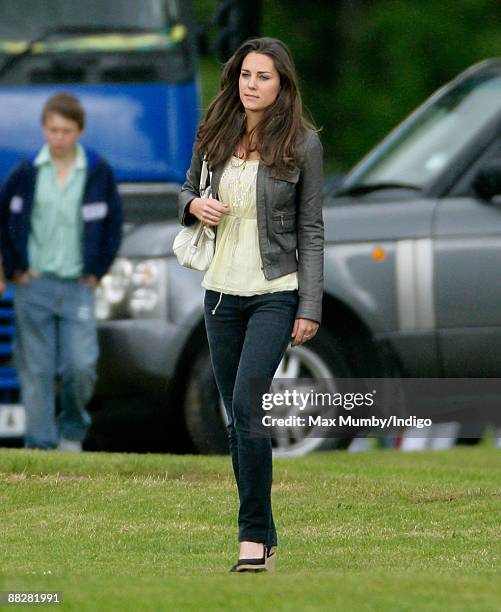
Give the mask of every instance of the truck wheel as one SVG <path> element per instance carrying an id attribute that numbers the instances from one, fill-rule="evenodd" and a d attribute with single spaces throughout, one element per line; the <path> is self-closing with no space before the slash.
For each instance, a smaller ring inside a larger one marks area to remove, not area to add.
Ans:
<path id="1" fill-rule="evenodd" d="M 204 348 L 195 361 L 189 377 L 184 409 L 187 429 L 197 451 L 204 454 L 227 454 L 229 450 L 226 429 L 226 414 L 214 380 L 208 349 Z M 339 391 L 339 385 L 336 379 L 355 376 L 348 365 L 343 344 L 328 331 L 321 328 L 313 340 L 301 346 L 288 348 L 275 375 L 278 383 L 287 381 L 287 386 L 291 388 L 301 385 L 301 379 L 325 380 L 328 384 L 330 392 Z M 347 436 L 333 438 L 314 438 L 301 428 L 288 430 L 284 436 L 284 429 L 271 431 L 274 456 L 279 457 L 299 456 L 313 451 L 347 447 L 354 436 Z M 279 391 L 274 384 L 272 391 Z M 281 418 L 288 415 L 281 413 Z"/>

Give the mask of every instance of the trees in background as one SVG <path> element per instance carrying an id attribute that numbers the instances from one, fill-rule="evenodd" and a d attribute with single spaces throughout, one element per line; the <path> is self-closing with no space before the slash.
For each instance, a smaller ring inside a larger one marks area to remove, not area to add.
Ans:
<path id="1" fill-rule="evenodd" d="M 301 79 L 304 101 L 317 125 L 323 127 L 323 140 L 328 170 L 347 169 L 365 153 L 397 123 L 439 86 L 473 63 L 489 57 L 501 56 L 501 2 L 497 0 L 350 0 L 268 0 L 263 3 L 242 1 L 252 15 L 252 7 L 262 7 L 261 35 L 275 36 L 284 40 L 293 52 Z M 210 14 L 218 4 L 217 0 L 194 0 L 195 8 L 200 16 Z M 211 68 L 207 63 L 203 66 L 214 74 L 220 70 L 217 64 Z"/>

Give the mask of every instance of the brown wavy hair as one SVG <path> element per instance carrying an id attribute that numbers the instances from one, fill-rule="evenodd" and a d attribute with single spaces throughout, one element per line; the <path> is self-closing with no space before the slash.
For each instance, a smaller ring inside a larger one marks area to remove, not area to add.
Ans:
<path id="1" fill-rule="evenodd" d="M 273 172 L 278 175 L 287 174 L 299 167 L 301 161 L 299 147 L 306 135 L 308 129 L 315 129 L 311 121 L 305 117 L 292 56 L 287 46 L 278 39 L 263 37 L 249 40 L 243 43 L 224 66 L 221 78 L 219 93 L 209 106 L 205 119 L 200 125 L 197 132 L 198 147 L 207 157 L 210 166 L 213 167 L 225 161 L 236 151 L 238 144 L 246 132 L 246 116 L 239 94 L 239 80 L 242 64 L 246 56 L 252 52 L 266 55 L 271 58 L 280 78 L 280 90 L 274 103 L 264 111 L 262 118 L 249 136 L 249 142 L 255 143 L 253 149 L 258 151 L 262 161 L 265 165 L 273 168 Z"/>

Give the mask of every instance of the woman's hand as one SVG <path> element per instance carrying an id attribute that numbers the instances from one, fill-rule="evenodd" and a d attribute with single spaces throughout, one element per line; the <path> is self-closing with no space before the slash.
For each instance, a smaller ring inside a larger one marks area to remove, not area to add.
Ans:
<path id="1" fill-rule="evenodd" d="M 217 226 L 221 221 L 224 214 L 228 214 L 229 211 L 229 207 L 215 199 L 209 198 L 194 198 L 190 203 L 188 211 L 204 223 L 211 226 Z"/>
<path id="2" fill-rule="evenodd" d="M 300 319 L 295 320 L 291 336 L 293 339 L 292 346 L 295 346 L 303 344 L 314 337 L 319 327 L 319 323 L 315 321 L 308 319 Z"/>

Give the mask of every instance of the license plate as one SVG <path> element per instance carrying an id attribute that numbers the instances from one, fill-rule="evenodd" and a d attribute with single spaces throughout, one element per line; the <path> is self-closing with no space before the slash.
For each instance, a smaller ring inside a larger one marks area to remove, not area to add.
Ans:
<path id="1" fill-rule="evenodd" d="M 15 437 L 21 437 L 25 435 L 26 419 L 24 406 L 20 405 L 0 405 L 0 438 Z"/>

